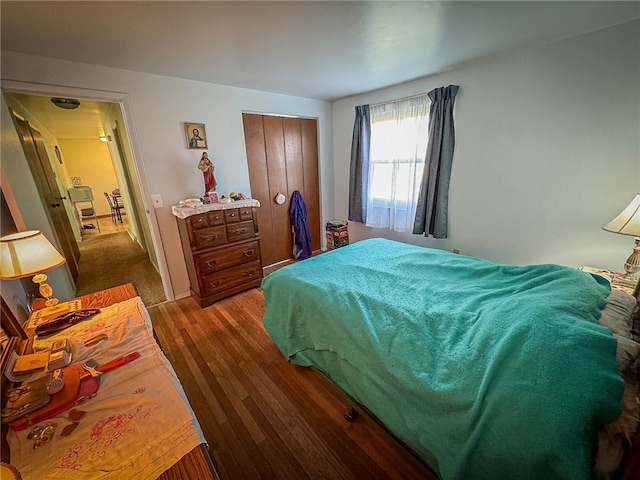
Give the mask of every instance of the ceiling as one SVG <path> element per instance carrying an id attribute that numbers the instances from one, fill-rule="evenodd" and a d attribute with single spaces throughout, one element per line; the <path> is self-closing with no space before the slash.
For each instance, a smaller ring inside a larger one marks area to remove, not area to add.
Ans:
<path id="1" fill-rule="evenodd" d="M 74 110 L 61 109 L 53 104 L 50 97 L 14 93 L 10 95 L 24 106 L 40 124 L 44 126 L 58 139 L 96 139 L 105 133 L 102 126 L 102 118 L 101 113 L 107 110 L 109 103 L 84 100 L 80 100 L 80 106 Z"/>
<path id="2" fill-rule="evenodd" d="M 512 1 L 441 1 L 378 2 L 360 1 L 254 1 L 171 1 L 107 2 L 103 1 L 41 2 L 1 0 L 0 9 L 2 50 L 43 56 L 148 73 L 330 101 L 445 71 L 470 62 L 522 48 L 545 44 L 640 18 L 640 2 L 636 1 Z M 74 112 L 57 109 L 42 99 L 50 117 Z"/>
<path id="3" fill-rule="evenodd" d="M 1 49 L 124 69 L 330 101 L 440 72 L 467 62 L 519 48 L 547 43 L 640 18 L 640 2 L 588 1 L 513 1 L 427 2 L 313 1 L 256 2 L 234 1 L 169 1 L 107 2 L 103 1 L 39 2 L 1 0 Z"/>

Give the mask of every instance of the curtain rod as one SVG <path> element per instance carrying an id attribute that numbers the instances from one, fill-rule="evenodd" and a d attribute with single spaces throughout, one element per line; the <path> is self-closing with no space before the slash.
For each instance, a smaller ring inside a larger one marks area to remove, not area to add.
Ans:
<path id="1" fill-rule="evenodd" d="M 427 96 L 427 93 L 420 93 L 422 94 L 417 94 L 400 98 L 398 99 L 384 101 L 370 104 L 370 106 L 374 106 L 381 105 L 387 103 L 401 101 L 407 100 L 423 96 Z"/>

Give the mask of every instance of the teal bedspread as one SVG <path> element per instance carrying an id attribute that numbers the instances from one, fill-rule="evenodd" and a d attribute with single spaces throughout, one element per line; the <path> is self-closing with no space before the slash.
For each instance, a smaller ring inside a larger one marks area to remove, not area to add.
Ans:
<path id="1" fill-rule="evenodd" d="M 262 285 L 266 301 L 265 328 L 286 358 L 295 365 L 313 365 L 371 411 L 430 464 L 443 479 L 590 479 L 597 446 L 597 429 L 619 416 L 623 384 L 617 368 L 614 336 L 597 322 L 610 288 L 606 281 L 581 271 L 556 265 L 507 266 L 476 258 L 379 239 L 371 238 L 283 268 L 265 278 Z"/>

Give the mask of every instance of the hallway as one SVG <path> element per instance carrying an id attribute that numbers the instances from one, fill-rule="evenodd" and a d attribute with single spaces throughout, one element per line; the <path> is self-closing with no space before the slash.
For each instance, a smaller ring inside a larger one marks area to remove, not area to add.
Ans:
<path id="1" fill-rule="evenodd" d="M 97 228 L 83 229 L 83 240 L 78 243 L 81 254 L 79 265 L 79 274 L 76 289 L 76 295 L 78 296 L 130 282 L 134 285 L 143 302 L 148 306 L 160 303 L 166 300 L 160 275 L 150 261 L 148 255 L 131 238 L 127 232 L 128 226 L 126 215 L 122 214 L 123 223 L 113 223 L 110 217 L 98 217 L 99 232 Z"/>

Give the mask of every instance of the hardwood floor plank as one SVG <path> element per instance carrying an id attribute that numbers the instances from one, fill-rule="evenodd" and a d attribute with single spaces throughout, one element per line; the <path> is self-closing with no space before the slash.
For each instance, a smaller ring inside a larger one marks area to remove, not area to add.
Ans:
<path id="1" fill-rule="evenodd" d="M 345 478 L 339 476 L 332 463 L 326 461 L 330 452 L 325 451 L 323 442 L 316 431 L 310 428 L 303 414 L 297 408 L 298 403 L 272 382 L 266 370 L 246 370 L 247 380 L 256 388 L 264 403 L 269 406 L 272 413 L 270 421 L 278 433 L 286 432 L 286 436 L 280 436 L 286 444 L 292 442 L 297 448 L 297 454 L 306 469 L 314 479 L 321 472 L 327 478 Z"/>
<path id="2" fill-rule="evenodd" d="M 156 334 L 167 357 L 174 367 L 206 437 L 211 455 L 222 480 L 251 479 L 305 480 L 310 479 L 414 479 L 431 478 L 402 453 L 396 445 L 369 423 L 361 418 L 350 424 L 343 417 L 349 406 L 338 390 L 315 371 L 289 364 L 269 337 L 262 323 L 264 311 L 264 298 L 260 289 L 254 289 L 223 300 L 203 309 L 191 298 L 160 304 L 149 308 Z"/>
<path id="3" fill-rule="evenodd" d="M 243 472 L 245 468 L 232 449 L 232 443 L 224 436 L 224 431 L 220 426 L 228 423 L 227 418 L 218 401 L 218 397 L 211 386 L 215 379 L 211 374 L 208 382 L 201 382 L 204 376 L 192 354 L 188 346 L 189 341 L 184 335 L 189 331 L 181 325 L 188 318 L 187 310 L 179 308 L 184 305 L 175 304 L 167 308 L 168 315 L 164 317 L 159 317 L 154 327 L 158 333 L 159 340 L 162 345 L 180 346 L 179 349 L 169 348 L 171 355 L 170 359 L 180 379 L 184 389 L 209 445 L 209 450 L 213 458 L 224 458 L 224 468 L 220 469 L 216 466 L 219 471 L 224 470 L 228 476 L 221 478 L 245 478 Z M 163 327 L 169 324 L 170 335 L 165 336 Z M 185 312 L 183 317 L 178 312 Z M 183 367 L 178 370 L 178 366 Z"/>
<path id="4" fill-rule="evenodd" d="M 347 411 L 347 407 L 343 400 L 329 395 L 318 395 L 319 390 L 310 387 L 318 380 L 314 374 L 313 381 L 308 381 L 306 373 L 315 374 L 310 369 L 288 365 L 297 369 L 295 377 L 299 380 L 292 385 L 298 400 L 306 406 L 304 411 L 305 419 L 320 436 L 329 444 L 342 444 L 343 448 L 332 452 L 336 457 L 336 464 L 341 465 L 346 459 L 354 478 L 384 478 L 384 472 L 370 456 L 366 450 L 362 449 L 358 443 L 345 434 L 345 430 L 351 428 L 349 423 L 343 418 L 343 414 Z M 283 378 L 275 378 L 282 373 L 278 370 L 273 372 L 274 380 L 279 386 L 287 381 Z M 327 411 L 334 412 L 330 415 L 333 421 L 327 421 Z M 291 376 L 290 372 L 286 372 L 286 376 Z"/>
<path id="5" fill-rule="evenodd" d="M 259 445 L 273 470 L 277 478 L 296 480 L 302 480 L 310 478 L 305 471 L 304 467 L 299 461 L 294 448 L 293 452 L 282 440 L 280 436 L 271 423 L 268 418 L 264 415 L 262 406 L 258 406 L 250 396 L 245 402 L 246 407 L 252 414 L 265 433 L 267 440 L 260 443 Z"/>

